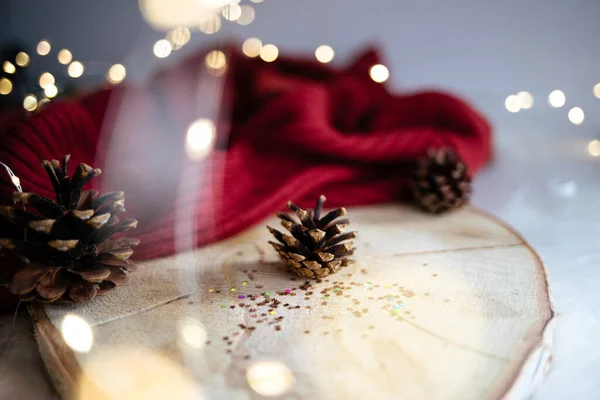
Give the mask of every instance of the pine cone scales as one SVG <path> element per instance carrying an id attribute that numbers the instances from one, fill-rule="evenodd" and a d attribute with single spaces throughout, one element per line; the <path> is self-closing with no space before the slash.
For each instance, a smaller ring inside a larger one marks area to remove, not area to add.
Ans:
<path id="1" fill-rule="evenodd" d="M 100 195 L 94 190 L 82 191 L 83 186 L 92 178 L 101 174 L 101 170 L 82 163 L 77 168 L 72 177 L 68 175 L 69 156 L 65 156 L 62 165 L 56 160 L 42 161 L 43 166 L 51 180 L 56 196 L 55 201 L 33 193 L 14 192 L 13 201 L 22 204 L 24 209 L 0 206 L 0 283 L 8 286 L 9 291 L 19 296 L 23 300 L 79 302 L 91 301 L 96 295 L 102 295 L 128 281 L 128 272 L 134 271 L 136 266 L 129 258 L 139 241 L 131 238 L 109 239 L 112 235 L 137 227 L 136 219 L 119 220 L 117 213 L 124 210 L 124 192 L 116 192 Z"/>
<path id="2" fill-rule="evenodd" d="M 278 242 L 269 241 L 289 267 L 300 276 L 316 279 L 338 272 L 340 268 L 345 266 L 354 261 L 347 258 L 354 253 L 354 244 L 350 239 L 356 237 L 356 232 L 343 233 L 345 227 L 350 223 L 346 217 L 346 208 L 338 208 L 321 217 L 323 204 L 326 200 L 325 196 L 320 196 L 314 209 L 302 209 L 290 201 L 286 205 L 294 211 L 299 219 L 300 223 L 290 216 L 281 212 L 277 214 L 283 226 L 290 232 L 291 236 L 283 233 L 271 227 L 267 227 L 274 236 Z"/>
<path id="3" fill-rule="evenodd" d="M 414 196 L 418 203 L 426 210 L 432 213 L 440 213 L 451 209 L 455 209 L 467 204 L 471 193 L 471 180 L 466 166 L 460 159 L 456 153 L 449 149 L 438 149 L 440 150 L 432 149 L 428 152 L 428 157 L 420 161 L 412 180 L 412 187 Z"/>

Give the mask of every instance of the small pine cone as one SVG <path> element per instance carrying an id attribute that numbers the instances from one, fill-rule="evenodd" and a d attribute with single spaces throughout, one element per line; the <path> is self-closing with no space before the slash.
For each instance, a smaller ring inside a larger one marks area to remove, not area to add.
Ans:
<path id="1" fill-rule="evenodd" d="M 432 213 L 439 213 L 458 208 L 468 203 L 471 192 L 471 180 L 466 166 L 455 152 L 448 148 L 438 149 L 432 149 L 428 150 L 428 157 L 421 160 L 413 175 L 411 184 L 414 196 L 419 206 Z"/>
<path id="2" fill-rule="evenodd" d="M 135 270 L 136 266 L 129 258 L 139 241 L 131 238 L 109 239 L 112 235 L 137 227 L 136 219 L 119 220 L 116 213 L 124 211 L 124 192 L 116 192 L 99 195 L 96 190 L 82 191 L 83 185 L 102 172 L 83 163 L 78 166 L 72 177 L 67 176 L 69 156 L 65 156 L 62 165 L 56 160 L 41 162 L 54 187 L 56 197 L 55 201 L 33 193 L 14 192 L 14 203 L 21 203 L 22 207 L 0 207 L 0 284 L 8 286 L 8 290 L 24 301 L 37 300 L 44 302 L 89 302 L 97 295 L 103 295 L 117 286 L 128 282 L 128 272 Z"/>
<path id="3" fill-rule="evenodd" d="M 345 267 L 354 261 L 348 258 L 354 253 L 354 243 L 348 239 L 356 238 L 356 232 L 343 233 L 345 228 L 349 223 L 345 208 L 338 208 L 321 217 L 323 204 L 326 200 L 325 196 L 320 196 L 314 209 L 302 209 L 290 201 L 286 205 L 294 211 L 300 220 L 300 223 L 287 214 L 281 212 L 277 214 L 283 226 L 290 232 L 292 236 L 283 233 L 271 227 L 267 227 L 274 236 L 278 242 L 269 241 L 285 262 L 294 272 L 303 277 L 315 279 L 322 278 L 330 274 L 338 272 L 341 267 Z"/>

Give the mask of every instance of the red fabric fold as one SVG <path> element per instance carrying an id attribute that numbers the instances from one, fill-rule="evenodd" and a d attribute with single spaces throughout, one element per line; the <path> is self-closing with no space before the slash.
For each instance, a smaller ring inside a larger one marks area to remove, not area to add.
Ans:
<path id="1" fill-rule="evenodd" d="M 127 213 L 141 221 L 135 235 L 143 239 L 135 257 L 143 259 L 165 256 L 226 238 L 252 226 L 282 207 L 288 199 L 309 207 L 321 193 L 328 197 L 327 206 L 356 205 L 402 200 L 406 195 L 407 177 L 411 164 L 431 147 L 451 146 L 460 154 L 473 174 L 477 173 L 491 156 L 491 129 L 486 119 L 465 102 L 447 94 L 436 92 L 396 95 L 369 78 L 369 67 L 381 61 L 375 51 L 368 51 L 346 68 L 339 69 L 309 61 L 283 57 L 272 63 L 246 57 L 231 49 L 227 54 L 228 70 L 225 78 L 213 77 L 206 71 L 203 53 L 158 74 L 143 87 L 125 85 L 98 91 L 76 101 L 56 102 L 23 121 L 14 119 L 1 128 L 0 160 L 8 164 L 20 178 L 24 190 L 52 196 L 52 187 L 38 161 L 71 153 L 73 163 L 84 162 L 103 169 L 103 175 L 91 184 L 103 190 L 125 190 Z M 199 162 L 188 160 L 185 151 L 186 130 L 194 120 L 208 116 L 217 124 L 217 147 L 210 156 Z M 8 204 L 13 189 L 3 174 L 0 183 L 0 200 Z"/>

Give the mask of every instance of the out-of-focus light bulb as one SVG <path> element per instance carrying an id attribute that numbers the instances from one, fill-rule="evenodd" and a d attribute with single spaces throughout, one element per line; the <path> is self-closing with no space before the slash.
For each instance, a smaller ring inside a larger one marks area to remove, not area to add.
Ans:
<path id="1" fill-rule="evenodd" d="M 505 106 L 508 111 L 512 113 L 514 113 L 519 112 L 521 108 L 520 101 L 517 95 L 511 95 L 506 98 L 505 102 Z"/>
<path id="2" fill-rule="evenodd" d="M 216 76 L 221 76 L 225 71 L 227 62 L 225 54 L 219 50 L 213 50 L 206 54 L 205 63 L 210 73 Z"/>
<path id="3" fill-rule="evenodd" d="M 242 14 L 242 8 L 237 4 L 233 3 L 224 7 L 222 11 L 222 14 L 224 18 L 230 21 L 235 21 L 239 19 Z"/>
<path id="4" fill-rule="evenodd" d="M 61 325 L 61 333 L 65 342 L 69 347 L 78 352 L 89 352 L 93 343 L 93 334 L 90 325 L 82 318 L 73 314 L 67 314 L 63 319 Z"/>
<path id="5" fill-rule="evenodd" d="M 329 63 L 334 57 L 334 51 L 330 46 L 326 45 L 322 45 L 317 48 L 315 52 L 315 56 L 318 61 L 322 63 Z"/>
<path id="6" fill-rule="evenodd" d="M 206 34 L 213 34 L 219 31 L 221 28 L 222 23 L 221 18 L 219 15 L 215 15 L 205 21 L 201 22 L 198 27 L 200 31 Z"/>
<path id="7" fill-rule="evenodd" d="M 261 3 L 265 0 L 251 0 L 252 3 L 258 3 L 256 4 Z"/>
<path id="8" fill-rule="evenodd" d="M 594 86 L 593 91 L 594 96 L 600 99 L 600 83 L 599 83 Z"/>
<path id="9" fill-rule="evenodd" d="M 11 62 L 7 61 L 6 60 L 3 64 L 3 70 L 8 74 L 14 74 L 16 71 L 16 67 Z"/>
<path id="10" fill-rule="evenodd" d="M 20 67 L 24 67 L 28 66 L 30 62 L 30 58 L 28 54 L 24 52 L 19 52 L 16 57 L 15 60 L 16 64 Z"/>
<path id="11" fill-rule="evenodd" d="M 188 27 L 184 26 L 183 27 L 179 27 L 172 30 L 167 34 L 166 38 L 171 44 L 172 50 L 178 50 L 189 42 L 191 38 L 191 33 Z"/>
<path id="12" fill-rule="evenodd" d="M 288 392 L 295 384 L 295 377 L 289 368 L 281 362 L 275 361 L 261 361 L 250 365 L 246 372 L 248 383 L 251 388 L 260 395 L 271 397 L 280 396 Z"/>
<path id="13" fill-rule="evenodd" d="M 207 335 L 206 330 L 200 322 L 192 318 L 185 318 L 180 324 L 179 330 L 182 338 L 185 343 L 192 348 L 198 350 L 203 349 L 206 343 Z"/>
<path id="14" fill-rule="evenodd" d="M 51 46 L 48 40 L 43 40 L 38 43 L 38 44 L 36 48 L 37 53 L 42 56 L 45 56 L 49 54 L 51 50 Z"/>
<path id="15" fill-rule="evenodd" d="M 53 84 L 48 84 L 44 89 L 44 93 L 47 98 L 51 99 L 57 96 L 58 92 L 58 88 Z"/>
<path id="16" fill-rule="evenodd" d="M 278 56 L 279 52 L 278 48 L 275 45 L 271 44 L 267 44 L 261 47 L 259 54 L 261 59 L 266 62 L 272 62 L 276 60 Z"/>
<path id="17" fill-rule="evenodd" d="M 193 122 L 188 129 L 186 137 L 186 152 L 189 158 L 193 161 L 199 161 L 205 158 L 210 152 L 213 146 L 214 140 L 215 140 L 216 130 L 214 123 L 210 119 L 202 118 Z"/>
<path id="18" fill-rule="evenodd" d="M 389 77 L 389 71 L 387 67 L 381 64 L 376 64 L 371 67 L 369 72 L 370 74 L 371 79 L 376 82 L 379 83 L 385 82 Z"/>
<path id="19" fill-rule="evenodd" d="M 171 53 L 172 52 L 172 48 L 171 44 L 168 40 L 164 39 L 159 39 L 154 45 L 153 49 L 154 55 L 158 58 L 164 58 L 168 57 Z"/>
<path id="20" fill-rule="evenodd" d="M 0 95 L 7 95 L 11 93 L 13 87 L 12 83 L 9 79 L 5 78 L 0 78 Z"/>
<path id="21" fill-rule="evenodd" d="M 551 106 L 555 108 L 559 108 L 565 105 L 566 101 L 566 99 L 565 95 L 562 91 L 558 90 L 555 90 L 550 93 L 548 97 L 548 101 Z"/>
<path id="22" fill-rule="evenodd" d="M 574 107 L 570 109 L 568 113 L 568 117 L 571 123 L 575 125 L 580 125 L 584 122 L 585 116 L 584 111 L 579 107 Z"/>
<path id="23" fill-rule="evenodd" d="M 248 25 L 254 21 L 255 15 L 255 11 L 253 7 L 249 5 L 242 5 L 241 8 L 241 14 L 239 18 L 237 19 L 237 23 L 244 26 Z"/>
<path id="24" fill-rule="evenodd" d="M 534 99 L 532 94 L 526 91 L 522 91 L 516 94 L 519 101 L 519 105 L 521 109 L 530 109 L 533 105 Z"/>
<path id="25" fill-rule="evenodd" d="M 112 66 L 111 66 L 107 74 L 107 79 L 110 83 L 115 84 L 121 83 L 125 78 L 126 76 L 126 68 L 121 64 L 116 64 Z"/>
<path id="26" fill-rule="evenodd" d="M 53 75 L 52 74 L 48 72 L 43 72 L 45 73 L 42 73 L 39 79 L 39 86 L 43 89 L 44 89 L 49 85 L 51 85 L 55 83 L 55 79 Z"/>
<path id="27" fill-rule="evenodd" d="M 600 156 L 600 140 L 594 139 L 588 143 L 587 148 L 588 151 L 591 156 L 598 157 Z"/>
<path id="28" fill-rule="evenodd" d="M 61 49 L 58 53 L 57 58 L 60 64 L 65 65 L 69 64 L 72 60 L 73 57 L 71 52 L 67 49 Z"/>
<path id="29" fill-rule="evenodd" d="M 36 96 L 32 94 L 29 94 L 24 98 L 23 103 L 23 108 L 28 111 L 34 111 L 38 106 L 38 101 Z"/>
<path id="30" fill-rule="evenodd" d="M 69 65 L 67 70 L 68 74 L 71 78 L 78 78 L 82 76 L 84 72 L 84 66 L 81 62 L 77 61 L 74 61 Z"/>
<path id="31" fill-rule="evenodd" d="M 260 51 L 262 47 L 262 42 L 257 38 L 247 38 L 249 39 L 245 40 L 242 46 L 242 50 L 245 55 L 249 57 L 257 57 L 260 53 Z"/>

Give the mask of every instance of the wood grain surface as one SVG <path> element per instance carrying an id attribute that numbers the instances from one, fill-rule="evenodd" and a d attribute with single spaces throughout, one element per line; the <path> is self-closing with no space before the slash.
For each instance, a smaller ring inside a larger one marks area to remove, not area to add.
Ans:
<path id="1" fill-rule="evenodd" d="M 157 398 L 254 399 L 271 397 L 297 399 L 478 399 L 525 398 L 543 375 L 549 361 L 553 313 L 544 266 L 536 254 L 515 232 L 497 220 L 471 208 L 440 216 L 431 216 L 401 205 L 349 208 L 352 229 L 358 230 L 356 263 L 320 282 L 311 281 L 309 287 L 303 279 L 290 275 L 267 242 L 270 233 L 261 225 L 220 243 L 140 265 L 130 284 L 89 304 L 32 306 L 32 311 L 41 353 L 59 391 L 66 398 L 114 399 Z M 71 313 L 83 318 L 92 328 L 93 344 L 89 352 L 72 351 L 61 337 L 61 320 Z"/>

